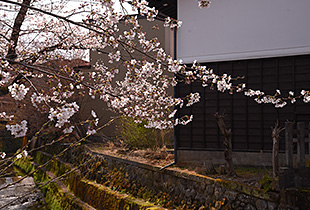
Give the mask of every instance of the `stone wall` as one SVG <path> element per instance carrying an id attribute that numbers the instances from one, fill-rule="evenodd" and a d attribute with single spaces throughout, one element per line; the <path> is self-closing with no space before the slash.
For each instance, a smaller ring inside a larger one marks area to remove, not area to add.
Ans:
<path id="1" fill-rule="evenodd" d="M 53 156 L 44 152 L 36 152 L 32 158 L 22 158 L 15 162 L 15 165 L 27 173 L 37 170 L 33 175 L 35 181 L 41 186 L 48 209 L 54 210 L 58 209 L 73 210 L 113 210 L 117 209 L 122 210 L 165 210 L 162 207 L 153 205 L 152 203 L 135 198 L 127 194 L 118 192 L 109 188 L 84 178 L 76 167 L 74 170 L 72 165 L 64 162 L 57 158 L 50 161 Z M 42 168 L 37 167 L 47 162 L 50 162 Z M 60 180 L 50 181 L 53 179 L 62 176 Z"/>
<path id="2" fill-rule="evenodd" d="M 158 167 L 131 161 L 120 158 L 94 152 L 89 150 L 88 155 L 96 158 L 93 166 L 94 170 L 88 170 L 85 176 L 96 181 L 119 191 L 129 193 L 136 197 L 140 197 L 146 199 L 170 209 L 174 208 L 189 209 L 211 209 L 212 207 L 216 209 L 224 209 L 228 208 L 235 209 L 294 209 L 298 209 L 297 196 L 296 190 L 288 190 L 280 192 L 269 192 L 265 193 L 262 189 L 252 187 L 236 182 L 219 179 L 214 179 L 210 177 L 194 174 L 185 173 L 172 169 L 167 169 L 160 171 Z M 72 152 L 74 161 L 80 153 L 75 155 Z"/>

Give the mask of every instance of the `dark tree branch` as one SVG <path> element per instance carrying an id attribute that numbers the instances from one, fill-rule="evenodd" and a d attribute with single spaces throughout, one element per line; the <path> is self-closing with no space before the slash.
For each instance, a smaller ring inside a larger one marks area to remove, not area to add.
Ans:
<path id="1" fill-rule="evenodd" d="M 17 57 L 16 52 L 16 48 L 18 41 L 20 35 L 21 27 L 24 21 L 29 5 L 30 7 L 31 0 L 23 0 L 23 3 L 20 5 L 21 7 L 15 19 L 11 35 L 10 37 L 10 41 L 12 42 L 9 46 L 8 52 L 7 54 L 7 58 L 14 59 Z"/>
<path id="2" fill-rule="evenodd" d="M 58 74 L 41 69 L 44 68 L 48 69 L 45 67 L 35 65 L 27 64 L 22 62 L 16 61 L 9 59 L 5 59 L 7 60 L 13 64 L 17 64 L 27 68 L 30 69 L 40 72 L 47 75 L 51 75 L 65 80 L 70 81 L 76 84 L 80 84 L 91 89 L 96 90 L 97 90 L 97 88 L 84 82 L 80 81 L 78 81 L 74 78 L 69 77 Z M 114 94 L 110 92 L 111 93 L 106 92 L 106 94 L 110 95 L 110 96 L 119 98 L 120 96 Z M 59 70 L 55 69 L 48 68 L 49 70 L 56 72 Z M 24 76 L 20 75 L 21 76 L 17 78 L 21 78 Z M 17 79 L 13 80 L 16 81 L 16 80 Z"/>

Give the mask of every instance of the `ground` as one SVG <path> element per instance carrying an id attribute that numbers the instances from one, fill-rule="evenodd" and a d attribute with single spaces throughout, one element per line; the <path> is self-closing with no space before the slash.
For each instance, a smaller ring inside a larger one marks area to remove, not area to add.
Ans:
<path id="1" fill-rule="evenodd" d="M 105 154 L 122 158 L 159 167 L 163 167 L 169 164 L 174 162 L 174 158 L 173 151 L 171 151 L 164 149 L 153 151 L 155 150 L 130 150 L 118 145 L 111 143 L 88 143 L 87 146 L 93 151 L 98 153 Z M 203 167 L 194 166 L 194 167 L 173 165 L 169 167 L 175 170 L 187 173 L 205 175 L 213 178 L 217 178 L 235 181 L 260 188 L 262 188 L 265 183 L 271 180 L 272 174 L 271 168 L 244 167 L 234 167 L 237 173 L 237 177 L 229 177 L 225 174 L 220 174 L 220 171 L 224 169 L 220 167 L 214 167 L 217 173 L 211 174 L 209 173 L 210 169 L 206 169 Z"/>

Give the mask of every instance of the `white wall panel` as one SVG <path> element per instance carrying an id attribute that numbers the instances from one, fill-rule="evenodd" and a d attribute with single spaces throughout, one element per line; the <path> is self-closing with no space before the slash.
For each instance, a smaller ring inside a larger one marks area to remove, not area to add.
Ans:
<path id="1" fill-rule="evenodd" d="M 178 57 L 184 60 L 184 62 L 192 62 L 195 58 L 200 62 L 204 62 L 258 58 L 280 56 L 306 54 L 310 53 L 310 0 L 213 0 L 210 8 L 206 9 L 200 9 L 197 5 L 197 0 L 178 0 L 178 18 L 184 22 L 178 33 Z"/>

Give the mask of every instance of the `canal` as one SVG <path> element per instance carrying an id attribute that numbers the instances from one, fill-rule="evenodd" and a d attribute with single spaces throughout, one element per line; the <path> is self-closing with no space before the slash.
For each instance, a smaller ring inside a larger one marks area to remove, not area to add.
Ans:
<path id="1" fill-rule="evenodd" d="M 30 193 L 36 186 L 32 177 L 28 177 L 24 179 L 21 182 L 11 185 L 15 182 L 22 178 L 21 174 L 18 169 L 14 167 L 7 170 L 5 177 L 0 177 L 0 209 L 9 210 L 28 210 L 47 209 L 47 207 L 45 206 L 42 192 L 39 190 L 33 191 L 35 192 Z"/>

